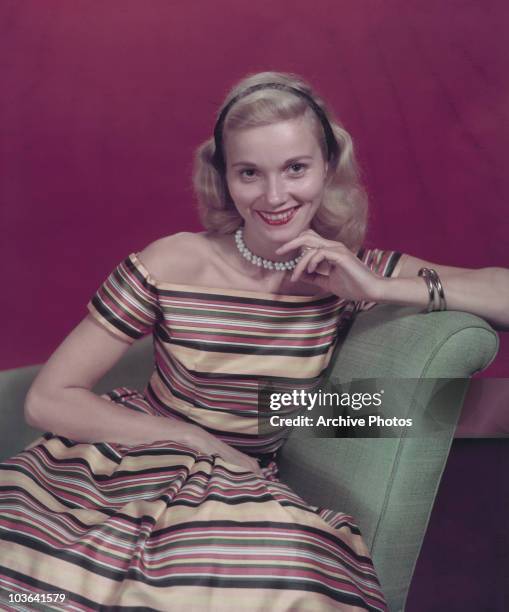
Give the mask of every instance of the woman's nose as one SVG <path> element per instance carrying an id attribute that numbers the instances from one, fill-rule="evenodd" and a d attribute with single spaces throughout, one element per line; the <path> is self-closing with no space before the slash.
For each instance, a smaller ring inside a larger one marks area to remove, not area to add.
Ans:
<path id="1" fill-rule="evenodd" d="M 267 201 L 271 206 L 276 207 L 280 205 L 285 202 L 286 198 L 286 191 L 284 181 L 277 177 L 273 178 L 269 178 L 267 181 L 266 193 L 266 197 Z"/>

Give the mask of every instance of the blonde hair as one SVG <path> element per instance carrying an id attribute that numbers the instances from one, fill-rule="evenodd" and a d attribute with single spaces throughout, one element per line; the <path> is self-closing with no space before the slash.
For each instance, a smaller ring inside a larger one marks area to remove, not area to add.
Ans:
<path id="1" fill-rule="evenodd" d="M 363 244 L 367 224 L 368 200 L 366 192 L 360 182 L 360 177 L 351 137 L 337 120 L 333 118 L 325 103 L 302 78 L 290 73 L 274 72 L 262 72 L 249 75 L 234 86 L 228 94 L 217 116 L 231 99 L 249 87 L 264 83 L 280 83 L 302 90 L 312 97 L 328 119 L 339 148 L 339 158 L 333 163 L 329 162 L 329 169 L 322 202 L 310 225 L 317 233 L 328 239 L 341 241 L 352 250 L 357 250 Z M 325 160 L 329 156 L 323 127 L 315 112 L 301 96 L 280 89 L 261 89 L 248 94 L 235 102 L 226 116 L 223 128 L 223 141 L 228 131 L 265 125 L 304 116 L 310 119 Z M 197 197 L 200 219 L 206 230 L 225 234 L 232 233 L 242 224 L 242 220 L 229 193 L 224 173 L 220 172 L 214 164 L 215 140 L 211 137 L 197 148 L 194 159 L 193 174 L 193 185 Z"/>

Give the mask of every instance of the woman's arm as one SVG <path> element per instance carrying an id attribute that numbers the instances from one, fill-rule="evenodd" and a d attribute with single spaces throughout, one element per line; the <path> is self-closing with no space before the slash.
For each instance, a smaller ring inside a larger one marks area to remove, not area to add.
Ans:
<path id="1" fill-rule="evenodd" d="M 442 283 L 447 304 L 447 309 L 468 312 L 479 316 L 487 321 L 498 331 L 509 331 L 509 270 L 501 267 L 490 267 L 478 269 L 471 269 L 441 265 L 414 257 L 407 254 L 403 254 L 391 278 L 383 278 L 379 284 L 379 293 L 375 300 L 379 303 L 391 303 L 426 307 L 428 300 L 428 292 L 424 279 L 418 276 L 419 269 L 423 267 L 436 269 Z"/>
<path id="2" fill-rule="evenodd" d="M 326 239 L 317 234 L 314 230 L 308 229 L 276 250 L 279 255 L 292 250 L 306 248 L 301 259 L 292 274 L 291 280 L 302 278 L 346 299 L 378 303 L 391 303 L 427 307 L 429 296 L 424 279 L 418 276 L 419 269 L 423 267 L 435 269 L 440 278 L 444 291 L 447 309 L 468 312 L 479 316 L 487 321 L 498 331 L 509 331 L 509 269 L 498 267 L 473 269 L 445 266 L 403 254 L 390 277 L 376 274 L 360 261 L 343 243 Z"/>
<path id="3" fill-rule="evenodd" d="M 173 419 L 142 414 L 96 395 L 91 389 L 95 384 L 125 353 L 131 342 L 107 331 L 88 314 L 63 341 L 40 371 L 29 390 L 25 404 L 25 417 L 28 424 L 42 430 L 66 437 L 79 442 L 108 442 L 132 445 L 161 441 L 176 441 L 209 455 L 217 454 L 226 461 L 258 474 L 262 472 L 256 460 L 224 443 L 198 426 Z"/>
<path id="4" fill-rule="evenodd" d="M 34 427 L 83 442 L 115 442 L 129 445 L 166 439 L 172 439 L 184 443 L 189 442 L 193 427 L 173 420 L 167 422 L 159 417 L 142 414 L 100 397 L 89 389 L 119 360 L 131 344 L 106 331 L 89 314 L 63 341 L 40 371 L 29 390 L 25 404 L 25 414 L 27 422 Z"/>

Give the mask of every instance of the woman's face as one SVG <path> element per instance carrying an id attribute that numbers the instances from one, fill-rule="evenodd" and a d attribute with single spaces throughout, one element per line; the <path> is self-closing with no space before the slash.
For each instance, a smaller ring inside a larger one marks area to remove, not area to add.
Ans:
<path id="1" fill-rule="evenodd" d="M 229 191 L 238 211 L 245 221 L 245 235 L 253 245 L 265 243 L 283 243 L 295 237 L 308 228 L 323 198 L 327 166 L 310 120 L 304 116 L 299 118 L 278 122 L 270 125 L 240 130 L 233 130 L 225 134 L 226 176 Z"/>

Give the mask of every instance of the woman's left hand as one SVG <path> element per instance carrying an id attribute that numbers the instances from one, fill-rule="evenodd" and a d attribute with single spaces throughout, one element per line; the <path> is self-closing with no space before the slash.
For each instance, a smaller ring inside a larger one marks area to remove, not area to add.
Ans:
<path id="1" fill-rule="evenodd" d="M 293 271 L 291 280 L 295 282 L 300 279 L 317 285 L 327 291 L 347 300 L 357 300 L 377 301 L 381 295 L 382 285 L 387 280 L 373 272 L 351 251 L 342 243 L 323 238 L 313 230 L 309 229 L 304 231 L 297 237 L 278 248 L 275 252 L 280 255 L 299 248 L 303 251 L 303 256 Z"/>

